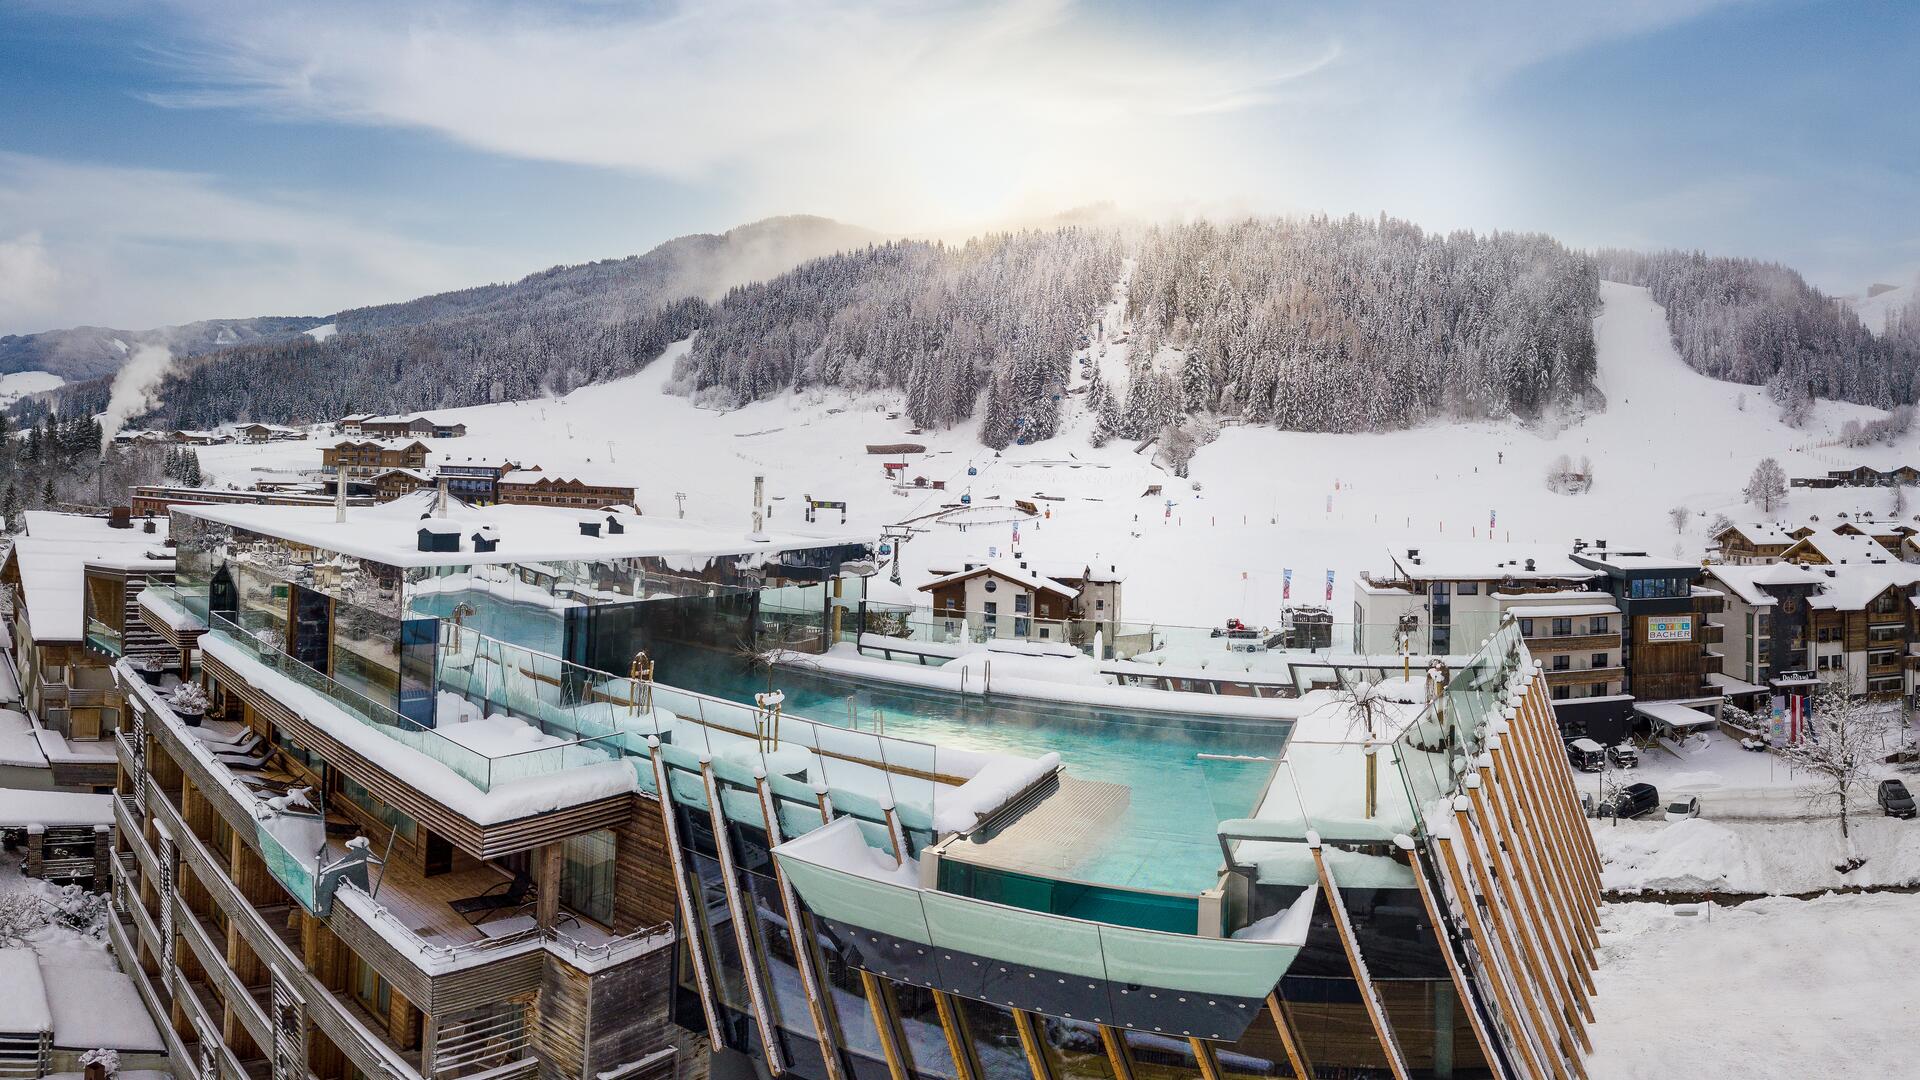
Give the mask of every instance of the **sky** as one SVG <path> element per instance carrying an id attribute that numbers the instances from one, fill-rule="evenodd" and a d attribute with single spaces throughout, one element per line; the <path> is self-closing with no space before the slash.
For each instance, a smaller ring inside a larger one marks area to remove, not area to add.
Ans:
<path id="1" fill-rule="evenodd" d="M 1920 4 L 1778 0 L 1424 3 L 847 0 L 572 0 L 560 2 L 345 0 L 8 0 L 0 5 L 0 335 L 90 323 L 134 330 L 210 317 L 309 315 L 519 276 L 546 266 L 639 253 L 666 239 L 788 213 L 817 213 L 888 233 L 956 235 L 1102 203 L 1148 218 L 1256 213 L 1388 213 L 1433 228 L 1542 230 L 1578 246 L 1684 247 L 1784 261 L 1835 294 L 1920 274 Z"/>

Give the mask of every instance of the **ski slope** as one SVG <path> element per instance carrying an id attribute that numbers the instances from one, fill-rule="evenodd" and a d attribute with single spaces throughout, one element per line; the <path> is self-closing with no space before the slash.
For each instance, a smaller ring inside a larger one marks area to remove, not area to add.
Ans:
<path id="1" fill-rule="evenodd" d="M 1823 401 L 1802 430 L 1783 426 L 1760 388 L 1713 381 L 1686 368 L 1671 345 L 1663 312 L 1640 288 L 1605 282 L 1596 333 L 1606 410 L 1552 430 L 1509 423 L 1439 424 L 1393 433 L 1334 435 L 1232 425 L 1193 458 L 1188 479 L 1176 479 L 1123 439 L 1094 450 L 1086 442 L 1091 420 L 1069 396 L 1060 437 L 998 453 L 979 446 L 976 425 L 914 435 L 897 399 L 822 391 L 792 393 L 721 414 L 663 392 L 686 341 L 634 376 L 553 399 L 437 411 L 468 425 L 468 437 L 434 442 L 435 457 L 502 456 L 560 473 L 576 468 L 631 478 L 644 513 L 674 514 L 676 492 L 685 492 L 687 517 L 748 530 L 753 476 L 766 475 L 775 526 L 801 528 L 802 496 L 849 502 L 848 528 L 866 531 L 928 513 L 968 492 L 976 506 L 1038 497 L 1051 516 L 1020 526 L 1020 549 L 1029 559 L 1117 566 L 1126 575 L 1125 618 L 1213 626 L 1231 615 L 1272 622 L 1282 601 L 1282 570 L 1292 568 L 1294 602 L 1324 600 L 1326 571 L 1333 570 L 1335 618 L 1349 619 L 1355 573 L 1385 568 L 1388 547 L 1460 538 L 1511 540 L 1566 543 L 1576 537 L 1639 545 L 1662 554 L 1697 554 L 1712 516 L 1759 517 L 1738 496 L 1758 458 L 1772 455 L 1794 476 L 1859 463 L 1920 462 L 1914 436 L 1901 446 L 1852 450 L 1826 445 L 1846 420 L 1880 415 L 1865 407 Z M 1010 551 L 1011 525 L 930 525 L 905 551 L 905 580 L 909 588 L 930 579 L 928 568 Z M 203 448 L 202 465 L 218 481 L 246 485 L 254 471 L 318 467 L 317 443 Z M 1887 492 L 1796 490 L 1781 515 L 1889 509 Z M 947 481 L 947 491 L 895 490 L 867 443 L 925 443 L 927 453 L 908 455 L 908 475 Z M 1591 457 L 1597 482 L 1587 495 L 1557 495 L 1543 485 L 1547 464 L 1560 454 Z M 1694 512 L 1683 535 L 1674 531 L 1667 512 L 1677 505 Z M 838 515 L 815 524 L 839 532 Z M 1116 307 L 1105 332 L 1120 334 Z M 1107 347 L 1109 364 L 1126 347 Z"/>

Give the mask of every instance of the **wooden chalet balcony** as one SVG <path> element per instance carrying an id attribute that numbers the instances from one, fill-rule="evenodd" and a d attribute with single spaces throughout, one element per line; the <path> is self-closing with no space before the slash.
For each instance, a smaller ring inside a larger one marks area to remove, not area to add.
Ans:
<path id="1" fill-rule="evenodd" d="M 1699 640 L 1704 644 L 1720 644 L 1725 642 L 1725 625 L 1721 623 L 1708 622 L 1701 625 Z"/>
<path id="2" fill-rule="evenodd" d="M 262 963 L 277 967 L 291 980 L 306 1003 L 306 1015 L 357 1068 L 368 1076 L 420 1080 L 420 1051 L 400 1049 L 388 1042 L 383 1025 L 336 995 L 308 971 L 300 951 L 297 931 L 289 931 L 287 915 L 296 907 L 291 902 L 261 907 L 246 899 L 229 875 L 223 858 L 213 853 L 188 825 L 174 801 L 149 777 L 148 812 L 175 837 L 183 866 L 189 868 Z"/>
<path id="3" fill-rule="evenodd" d="M 1621 639 L 1619 633 L 1567 635 L 1556 635 L 1540 632 L 1536 628 L 1536 633 L 1524 638 L 1529 650 L 1536 654 L 1549 654 L 1565 652 L 1582 652 L 1615 651 L 1620 648 Z"/>
<path id="4" fill-rule="evenodd" d="M 1610 681 L 1623 678 L 1625 671 L 1624 666 L 1609 666 L 1609 667 L 1565 669 L 1561 670 L 1548 669 L 1544 672 L 1550 686 L 1555 685 L 1577 684 L 1581 685 L 1604 681 Z"/>

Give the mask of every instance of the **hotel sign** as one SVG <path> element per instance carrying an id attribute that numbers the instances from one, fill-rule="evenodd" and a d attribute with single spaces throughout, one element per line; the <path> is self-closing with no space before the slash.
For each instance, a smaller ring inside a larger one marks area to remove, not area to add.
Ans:
<path id="1" fill-rule="evenodd" d="M 1647 623 L 1646 639 L 1649 643 L 1670 642 L 1685 642 L 1693 640 L 1693 614 L 1648 618 Z"/>

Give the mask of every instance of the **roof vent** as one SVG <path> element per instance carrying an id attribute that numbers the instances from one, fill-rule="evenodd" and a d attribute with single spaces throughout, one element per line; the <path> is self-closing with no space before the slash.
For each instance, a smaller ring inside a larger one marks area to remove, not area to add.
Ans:
<path id="1" fill-rule="evenodd" d="M 490 536 L 481 531 L 476 531 L 471 538 L 473 551 L 477 553 L 488 553 L 496 551 L 499 542 L 497 537 Z"/>
<path id="2" fill-rule="evenodd" d="M 620 521 L 616 515 L 609 514 L 606 519 L 606 531 L 608 535 L 617 535 L 625 533 L 624 524 Z"/>
<path id="3" fill-rule="evenodd" d="M 1536 564 L 1534 558 L 1528 558 L 1525 562 L 1525 569 L 1529 572 L 1535 571 Z"/>
<path id="4" fill-rule="evenodd" d="M 579 529 L 581 536 L 598 537 L 601 535 L 601 523 L 596 520 L 583 520 L 579 522 Z"/>

